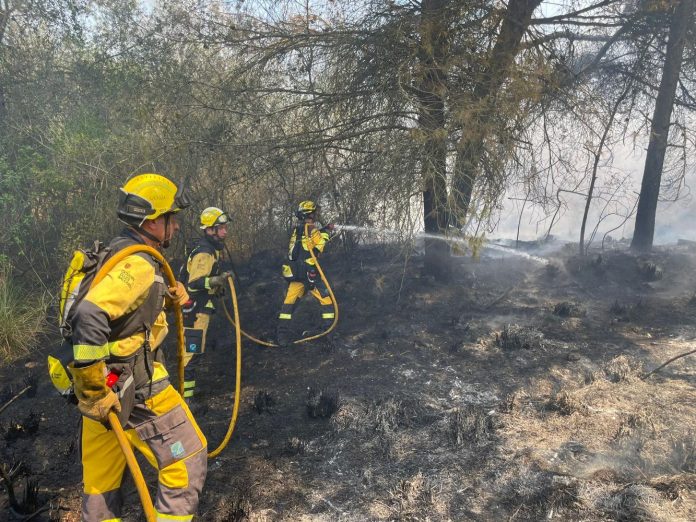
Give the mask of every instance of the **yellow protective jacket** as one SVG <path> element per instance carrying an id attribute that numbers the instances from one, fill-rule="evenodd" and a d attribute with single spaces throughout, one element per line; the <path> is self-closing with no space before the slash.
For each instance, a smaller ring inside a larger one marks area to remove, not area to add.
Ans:
<path id="1" fill-rule="evenodd" d="M 288 259 L 292 262 L 302 262 L 312 268 L 315 264 L 310 253 L 310 248 L 314 249 L 315 258 L 324 251 L 325 247 L 329 240 L 330 236 L 328 231 L 325 228 L 319 229 L 310 224 L 308 227 L 308 235 L 305 235 L 305 223 L 300 223 L 294 228 L 289 242 L 288 253 Z"/>
<path id="2" fill-rule="evenodd" d="M 191 252 L 188 258 L 186 267 L 187 277 L 187 290 L 191 298 L 195 303 L 191 312 L 207 312 L 211 313 L 214 309 L 214 302 L 209 298 L 215 295 L 209 284 L 210 277 L 220 275 L 220 258 L 223 245 L 219 242 L 212 239 L 207 236 L 203 236 L 198 242 Z"/>
<path id="3" fill-rule="evenodd" d="M 136 392 L 149 383 L 151 392 L 140 397 L 149 396 L 168 384 L 168 375 L 164 366 L 162 354 L 155 352 L 166 336 L 168 328 L 164 310 L 166 293 L 166 287 L 159 264 L 150 256 L 143 253 L 128 256 L 115 265 L 101 281 L 90 289 L 82 301 L 78 303 L 71 323 L 73 355 L 76 366 L 84 366 L 98 360 L 105 360 L 108 368 L 124 374 L 123 379 L 119 379 L 121 387 L 133 387 Z M 144 242 L 135 233 L 127 230 L 110 243 L 114 254 L 125 247 Z M 156 390 L 152 389 L 152 383 L 161 383 Z M 132 380 L 127 383 L 121 382 L 132 376 Z"/>

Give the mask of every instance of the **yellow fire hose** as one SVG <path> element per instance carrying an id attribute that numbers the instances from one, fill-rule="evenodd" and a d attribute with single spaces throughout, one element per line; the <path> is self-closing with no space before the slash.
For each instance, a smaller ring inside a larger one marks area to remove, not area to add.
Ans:
<path id="1" fill-rule="evenodd" d="M 326 287 L 332 300 L 334 311 L 334 320 L 328 329 L 318 334 L 297 340 L 293 341 L 293 344 L 298 344 L 314 340 L 329 334 L 337 325 L 339 317 L 339 310 L 336 298 L 330 285 L 325 275 L 317 258 L 314 253 L 314 247 L 310 244 L 309 252 L 320 275 L 320 276 Z M 239 329 L 239 320 L 236 305 L 236 295 L 233 295 L 233 303 L 235 307 L 235 319 L 232 318 L 223 300 L 223 310 L 228 320 L 236 329 L 242 335 L 251 341 L 257 344 L 268 347 L 278 347 L 278 344 L 261 340 L 244 331 Z M 308 224 L 305 224 L 305 228 L 304 232 L 306 237 L 309 237 L 308 232 Z"/>
<path id="2" fill-rule="evenodd" d="M 132 475 L 148 522 L 156 522 L 157 516 L 141 470 L 116 414 L 112 411 L 108 416 L 109 423 L 116 436 Z M 208 458 L 214 458 L 225 448 L 229 441 L 233 432 L 238 412 L 241 387 L 241 330 L 239 326 L 239 315 L 236 291 L 232 279 L 228 277 L 228 283 L 232 297 L 236 329 L 237 356 L 236 367 L 235 397 L 233 412 L 226 435 L 220 445 L 214 450 L 208 454 Z M 92 285 L 99 283 L 115 265 L 128 256 L 142 252 L 149 254 L 161 264 L 169 286 L 175 286 L 176 280 L 170 266 L 159 251 L 146 245 L 132 245 L 120 251 L 107 260 L 95 276 Z M 173 303 L 177 328 L 179 387 L 179 392 L 183 397 L 184 381 L 184 356 L 185 348 L 182 308 L 177 302 Z"/>

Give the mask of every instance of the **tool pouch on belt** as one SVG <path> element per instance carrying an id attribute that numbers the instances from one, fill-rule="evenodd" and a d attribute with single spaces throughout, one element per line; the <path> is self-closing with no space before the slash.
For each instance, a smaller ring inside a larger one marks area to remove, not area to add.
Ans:
<path id="1" fill-rule="evenodd" d="M 122 426 L 125 427 L 136 403 L 140 402 L 161 391 L 163 383 L 152 383 L 155 355 L 146 342 L 134 355 L 127 358 L 112 357 L 109 361 L 108 370 L 120 375 L 112 389 L 119 397 L 122 409 L 118 416 Z"/>
<path id="2" fill-rule="evenodd" d="M 202 353 L 203 349 L 203 329 L 197 328 L 184 328 L 184 336 L 186 351 L 188 353 L 192 353 L 197 354 Z"/>
<path id="3" fill-rule="evenodd" d="M 118 414 L 119 422 L 124 429 L 135 404 L 135 379 L 134 374 L 135 362 L 138 357 L 138 353 L 143 351 L 142 349 L 133 356 L 127 359 L 119 360 L 111 360 L 107 366 L 109 371 L 118 374 L 118 379 L 111 389 L 118 395 L 121 406 L 121 410 Z"/>

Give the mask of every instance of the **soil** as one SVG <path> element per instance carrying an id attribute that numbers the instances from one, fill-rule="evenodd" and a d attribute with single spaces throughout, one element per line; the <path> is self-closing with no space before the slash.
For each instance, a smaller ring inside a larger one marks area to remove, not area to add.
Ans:
<path id="1" fill-rule="evenodd" d="M 456 258 L 451 281 L 443 285 L 424 272 L 422 257 L 403 258 L 395 248 L 382 246 L 365 246 L 348 255 L 339 246 L 321 262 L 339 301 L 340 321 L 334 337 L 288 348 L 266 348 L 244 341 L 241 404 L 236 430 L 228 447 L 211 463 L 198 517 L 205 521 L 278 520 L 696 520 L 696 355 L 679 359 L 644 381 L 642 375 L 671 357 L 692 348 L 696 333 L 696 252 L 687 245 L 660 250 L 640 258 L 618 248 L 580 258 L 565 249 L 551 255 L 548 266 L 517 257 Z M 79 418 L 75 408 L 56 395 L 45 375 L 45 352 L 1 370 L 0 405 L 31 383 L 33 387 L 0 413 L 0 455 L 6 471 L 17 468 L 12 480 L 19 501 L 34 520 L 79 521 L 80 471 L 76 440 Z M 223 314 L 217 314 L 210 331 L 216 341 L 203 356 L 197 378 L 200 404 L 195 414 L 213 448 L 224 436 L 232 408 L 235 364 L 232 331 Z M 240 311 L 244 330 L 271 339 L 286 284 L 278 277 L 278 255 L 263 253 L 241 268 Z M 294 320 L 297 333 L 319 327 L 319 308 L 310 296 L 304 299 Z M 126 483 L 127 520 L 142 520 L 137 495 L 129 478 Z M 0 519 L 29 520 L 11 512 L 6 495 L 0 497 Z M 156 476 L 143 464 L 149 484 L 155 486 Z M 175 372 L 173 349 L 168 346 L 170 371 Z M 30 494 L 24 499 L 28 479 Z"/>

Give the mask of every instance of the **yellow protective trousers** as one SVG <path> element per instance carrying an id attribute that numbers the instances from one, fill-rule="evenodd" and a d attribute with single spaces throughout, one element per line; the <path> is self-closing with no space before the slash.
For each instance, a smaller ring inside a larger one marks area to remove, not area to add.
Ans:
<path id="1" fill-rule="evenodd" d="M 202 330 L 202 340 L 200 349 L 200 353 L 196 354 L 188 352 L 184 353 L 184 398 L 187 399 L 194 397 L 196 385 L 196 370 L 197 364 L 200 360 L 200 357 L 205 351 L 207 332 L 209 326 L 211 315 L 208 313 L 196 313 L 192 328 Z"/>
<path id="2" fill-rule="evenodd" d="M 139 450 L 153 467 L 158 470 L 158 492 L 154 504 L 157 514 L 157 521 L 191 521 L 196 512 L 207 469 L 207 442 L 182 398 L 171 385 L 164 390 L 141 403 L 136 404 L 127 424 L 125 433 L 132 446 Z M 126 461 L 113 432 L 99 422 L 83 417 L 81 448 L 84 488 L 82 510 L 82 521 L 87 522 L 120 522 L 123 498 L 121 488 Z"/>
<path id="3" fill-rule="evenodd" d="M 293 281 L 288 283 L 288 290 L 280 311 L 277 333 L 277 337 L 279 344 L 284 344 L 288 342 L 291 328 L 292 315 L 297 303 L 299 299 L 305 295 L 308 283 Z M 320 280 L 310 286 L 310 293 L 319 303 L 321 307 L 323 325 L 327 328 L 332 324 L 335 316 L 332 300 L 324 283 Z"/>

